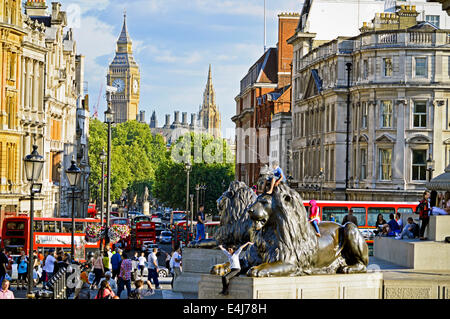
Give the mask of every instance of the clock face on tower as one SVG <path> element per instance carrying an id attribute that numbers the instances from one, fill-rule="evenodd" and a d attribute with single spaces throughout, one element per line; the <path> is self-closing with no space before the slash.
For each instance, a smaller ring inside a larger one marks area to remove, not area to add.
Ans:
<path id="1" fill-rule="evenodd" d="M 125 84 L 123 80 L 121 79 L 117 79 L 113 81 L 112 86 L 116 87 L 117 88 L 117 92 L 119 93 L 123 92 L 125 88 Z"/>
<path id="2" fill-rule="evenodd" d="M 133 91 L 135 95 L 138 91 L 138 81 L 135 79 L 133 83 Z"/>

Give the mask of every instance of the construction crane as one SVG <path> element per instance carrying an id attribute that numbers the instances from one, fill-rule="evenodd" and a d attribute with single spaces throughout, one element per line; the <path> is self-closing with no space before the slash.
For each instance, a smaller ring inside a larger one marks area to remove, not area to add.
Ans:
<path id="1" fill-rule="evenodd" d="M 98 109 L 100 101 L 101 95 L 102 97 L 103 84 L 102 84 L 99 92 L 98 99 L 96 106 L 95 105 L 94 110 L 93 117 L 97 119 L 98 117 Z"/>

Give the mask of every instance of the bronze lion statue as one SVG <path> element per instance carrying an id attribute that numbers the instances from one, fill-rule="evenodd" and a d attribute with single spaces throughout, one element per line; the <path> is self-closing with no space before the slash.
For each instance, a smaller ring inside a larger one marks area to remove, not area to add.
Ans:
<path id="1" fill-rule="evenodd" d="M 234 181 L 230 183 L 228 188 L 217 201 L 217 206 L 220 216 L 220 225 L 213 235 L 213 238 L 196 241 L 191 241 L 188 246 L 191 248 L 216 248 L 219 244 L 224 245 L 239 245 L 249 241 L 253 223 L 248 214 L 246 214 L 246 208 L 255 202 L 257 196 L 244 182 Z"/>
<path id="2" fill-rule="evenodd" d="M 357 226 L 352 223 L 342 225 L 332 222 L 320 222 L 319 228 L 322 235 L 319 239 L 315 234 L 313 227 L 309 222 L 307 212 L 298 193 L 282 182 L 274 191 L 273 195 L 261 194 L 251 206 L 247 208 L 247 213 L 253 222 L 254 233 L 252 240 L 255 244 L 251 247 L 256 249 L 259 262 L 248 270 L 247 275 L 253 277 L 288 276 L 295 276 L 311 274 L 352 273 L 366 272 L 368 263 L 368 247 Z"/>

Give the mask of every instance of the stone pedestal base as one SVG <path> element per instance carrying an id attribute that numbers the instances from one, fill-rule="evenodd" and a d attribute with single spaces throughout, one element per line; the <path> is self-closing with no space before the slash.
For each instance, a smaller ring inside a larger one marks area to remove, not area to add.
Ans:
<path id="1" fill-rule="evenodd" d="M 174 283 L 173 291 L 189 293 L 198 293 L 198 285 L 203 274 L 209 274 L 212 267 L 217 264 L 224 263 L 228 260 L 222 250 L 214 249 L 188 248 L 184 247 L 182 252 L 183 264 L 183 270 L 181 274 Z"/>
<path id="2" fill-rule="evenodd" d="M 396 240 L 391 237 L 376 237 L 374 240 L 374 257 L 405 267 L 417 270 L 441 270 L 446 271 L 450 270 L 450 244 L 441 242 L 413 240 Z"/>
<path id="3" fill-rule="evenodd" d="M 361 299 L 381 299 L 383 290 L 383 275 L 378 271 L 373 273 L 357 274 L 321 275 L 294 277 L 284 277 L 254 278 L 242 276 L 233 278 L 230 283 L 228 296 L 223 296 L 219 294 L 222 289 L 222 282 L 220 276 L 208 275 L 202 275 L 199 285 L 198 299 Z"/>

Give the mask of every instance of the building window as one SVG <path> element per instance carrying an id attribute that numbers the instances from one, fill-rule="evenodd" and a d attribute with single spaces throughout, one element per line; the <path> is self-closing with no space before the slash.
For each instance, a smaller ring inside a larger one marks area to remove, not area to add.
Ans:
<path id="1" fill-rule="evenodd" d="M 363 102 L 365 103 L 362 103 L 361 112 L 361 128 L 365 129 L 366 127 L 367 129 L 367 103 Z"/>
<path id="2" fill-rule="evenodd" d="M 391 180 L 392 178 L 391 159 L 392 161 L 392 149 L 380 149 L 379 152 L 379 164 L 380 176 L 380 180 L 385 181 Z"/>
<path id="3" fill-rule="evenodd" d="M 392 59 L 390 58 L 385 58 L 383 59 L 384 63 L 384 76 L 388 77 L 392 76 L 393 69 L 392 64 Z"/>
<path id="4" fill-rule="evenodd" d="M 414 106 L 413 119 L 413 124 L 414 128 L 426 128 L 427 124 L 427 117 L 426 102 L 415 102 Z"/>
<path id="5" fill-rule="evenodd" d="M 412 180 L 417 181 L 426 181 L 426 150 L 413 150 L 412 153 Z"/>
<path id="6" fill-rule="evenodd" d="M 365 149 L 361 149 L 360 152 L 360 180 L 363 180 L 367 178 L 367 150 Z"/>
<path id="7" fill-rule="evenodd" d="M 422 57 L 423 58 L 415 58 L 415 75 L 418 77 L 426 77 L 427 75 L 427 59 Z"/>
<path id="8" fill-rule="evenodd" d="M 393 110 L 392 105 L 392 101 L 381 101 L 381 127 L 384 128 L 388 128 L 392 127 L 392 116 Z"/>
<path id="9" fill-rule="evenodd" d="M 426 21 L 434 25 L 438 28 L 440 28 L 440 16 L 438 15 L 426 15 Z"/>

